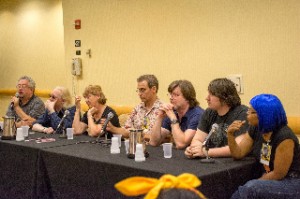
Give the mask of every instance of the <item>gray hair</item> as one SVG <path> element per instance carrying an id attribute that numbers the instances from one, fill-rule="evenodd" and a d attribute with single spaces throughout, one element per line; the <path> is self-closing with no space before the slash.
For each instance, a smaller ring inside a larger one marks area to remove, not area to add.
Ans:
<path id="1" fill-rule="evenodd" d="M 60 86 L 55 87 L 53 90 L 59 90 L 60 92 L 60 97 L 65 101 L 64 106 L 64 108 L 70 108 L 72 106 L 72 102 L 71 95 L 68 89 L 64 87 Z"/>
<path id="2" fill-rule="evenodd" d="M 32 88 L 33 92 L 35 91 L 36 83 L 35 82 L 31 77 L 27 76 L 23 76 L 19 78 L 17 83 L 17 85 L 19 81 L 22 80 L 26 80 L 30 83 L 27 84 L 29 84 L 29 88 Z"/>

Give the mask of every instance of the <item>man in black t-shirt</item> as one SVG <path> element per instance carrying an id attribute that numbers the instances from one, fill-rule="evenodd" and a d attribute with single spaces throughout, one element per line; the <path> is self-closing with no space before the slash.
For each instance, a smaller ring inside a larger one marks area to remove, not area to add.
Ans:
<path id="1" fill-rule="evenodd" d="M 190 146 L 185 150 L 185 155 L 190 158 L 201 157 L 227 157 L 231 155 L 230 150 L 228 146 L 227 135 L 226 131 L 228 127 L 233 121 L 237 120 L 246 121 L 247 112 L 248 108 L 246 106 L 242 105 L 234 84 L 231 80 L 224 78 L 219 78 L 210 82 L 208 89 L 208 95 L 206 99 L 208 104 L 208 108 L 205 111 L 201 119 L 198 124 L 197 131 L 192 141 Z M 237 141 L 240 142 L 243 136 L 242 135 L 248 127 L 247 122 L 239 132 L 238 130 L 235 134 Z M 207 137 L 212 130 L 213 132 L 209 138 L 209 140 Z M 213 124 L 217 128 L 212 129 Z M 203 146 L 203 142 L 205 142 L 205 146 Z"/>

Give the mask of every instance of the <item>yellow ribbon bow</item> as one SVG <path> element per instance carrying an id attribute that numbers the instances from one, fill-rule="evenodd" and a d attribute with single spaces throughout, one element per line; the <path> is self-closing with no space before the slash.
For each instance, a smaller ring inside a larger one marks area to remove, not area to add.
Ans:
<path id="1" fill-rule="evenodd" d="M 195 188 L 201 185 L 201 182 L 194 174 L 184 173 L 176 177 L 172 175 L 168 174 L 163 175 L 160 179 L 144 177 L 130 177 L 119 182 L 115 184 L 115 188 L 123 194 L 127 196 L 136 196 L 146 194 L 145 199 L 156 199 L 162 189 L 177 188 L 181 189 L 185 189 L 193 192 L 199 196 L 200 198 L 205 199 L 205 196 Z"/>

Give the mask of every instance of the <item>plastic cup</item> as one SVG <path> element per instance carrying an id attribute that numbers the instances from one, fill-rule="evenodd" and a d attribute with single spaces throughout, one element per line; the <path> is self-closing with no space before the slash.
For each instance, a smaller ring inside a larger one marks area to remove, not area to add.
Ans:
<path id="1" fill-rule="evenodd" d="M 23 141 L 24 140 L 23 129 L 21 128 L 17 128 L 16 142 L 17 141 Z"/>
<path id="2" fill-rule="evenodd" d="M 126 154 L 130 153 L 129 152 L 129 139 L 128 139 L 124 141 Z"/>
<path id="3" fill-rule="evenodd" d="M 3 121 L 0 121 L 0 126 L 3 131 Z"/>
<path id="4" fill-rule="evenodd" d="M 136 144 L 135 160 L 136 162 L 140 162 L 145 161 L 145 158 L 143 146 L 142 144 Z"/>
<path id="5" fill-rule="evenodd" d="M 172 156 L 172 143 L 166 143 L 162 144 L 163 146 L 164 158 L 171 158 Z"/>
<path id="6" fill-rule="evenodd" d="M 116 154 L 120 153 L 119 142 L 118 141 L 118 137 L 112 137 L 111 142 L 112 140 L 111 145 L 111 149 L 110 150 L 112 154 Z"/>
<path id="7" fill-rule="evenodd" d="M 25 138 L 28 137 L 29 128 L 31 127 L 28 126 L 21 126 L 21 127 L 23 130 L 23 135 Z"/>
<path id="8" fill-rule="evenodd" d="M 121 147 L 121 142 L 122 134 L 113 134 L 113 137 L 117 137 L 118 139 L 119 147 Z"/>
<path id="9" fill-rule="evenodd" d="M 67 130 L 67 139 L 73 139 L 74 129 L 75 128 L 69 128 L 65 129 Z"/>

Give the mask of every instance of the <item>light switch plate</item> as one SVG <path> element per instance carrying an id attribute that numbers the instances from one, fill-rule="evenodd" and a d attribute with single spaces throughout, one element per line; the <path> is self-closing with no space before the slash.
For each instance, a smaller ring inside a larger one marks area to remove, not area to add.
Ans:
<path id="1" fill-rule="evenodd" d="M 243 78 L 241 74 L 231 74 L 233 75 L 228 75 L 227 78 L 231 80 L 235 85 L 236 89 L 238 93 L 243 94 L 244 92 Z"/>

